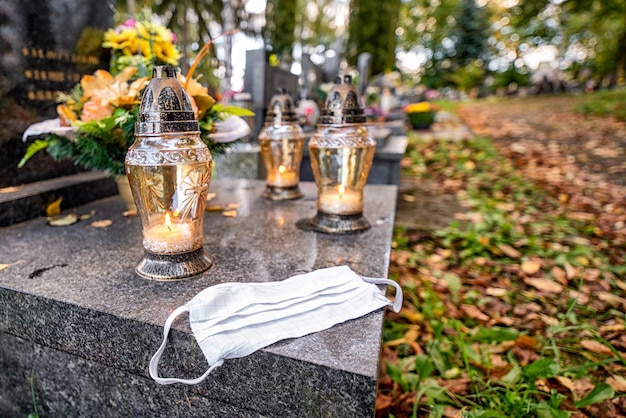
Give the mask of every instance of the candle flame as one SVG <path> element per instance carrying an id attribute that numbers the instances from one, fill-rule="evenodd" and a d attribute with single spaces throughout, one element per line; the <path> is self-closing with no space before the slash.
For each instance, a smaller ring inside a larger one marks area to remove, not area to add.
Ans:
<path id="1" fill-rule="evenodd" d="M 345 191 L 345 186 L 344 188 L 343 184 L 340 184 L 338 187 L 338 191 L 340 199 L 341 198 Z"/>
<path id="2" fill-rule="evenodd" d="M 173 212 L 172 216 L 174 217 L 178 217 L 180 215 L 180 211 L 181 210 L 177 209 Z"/>
<path id="3" fill-rule="evenodd" d="M 282 174 L 283 173 L 286 171 L 286 167 L 282 165 L 280 165 L 278 169 L 278 172 Z"/>
<path id="4" fill-rule="evenodd" d="M 171 231 L 171 221 L 169 212 L 167 212 L 165 216 L 165 224 L 170 231 Z"/>

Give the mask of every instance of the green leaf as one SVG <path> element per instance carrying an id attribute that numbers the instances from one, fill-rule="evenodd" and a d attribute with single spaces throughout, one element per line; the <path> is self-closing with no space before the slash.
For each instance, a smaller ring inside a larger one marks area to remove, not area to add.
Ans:
<path id="1" fill-rule="evenodd" d="M 614 389 L 609 385 L 605 383 L 600 383 L 593 388 L 585 397 L 574 403 L 575 408 L 583 408 L 603 401 L 609 399 L 613 398 L 615 396 Z"/>
<path id="2" fill-rule="evenodd" d="M 478 408 L 477 408 L 472 411 L 469 411 L 467 414 L 463 415 L 468 417 L 475 418 L 511 418 L 508 416 L 503 414 L 498 411 L 489 409 L 490 410 L 482 410 Z"/>
<path id="3" fill-rule="evenodd" d="M 58 135 L 54 134 L 48 134 L 45 139 L 49 144 L 46 150 L 51 157 L 56 160 L 61 160 L 65 158 L 73 158 L 75 151 L 75 143 L 63 136 Z"/>
<path id="4" fill-rule="evenodd" d="M 529 381 L 534 381 L 537 377 L 548 378 L 555 376 L 558 373 L 560 369 L 558 364 L 554 360 L 550 358 L 540 358 L 540 359 L 524 367 L 523 370 Z"/>
<path id="5" fill-rule="evenodd" d="M 513 341 L 517 339 L 520 335 L 519 331 L 511 328 L 497 327 L 488 328 L 480 328 L 474 337 L 475 340 L 489 342 L 496 342 Z"/>
<path id="6" fill-rule="evenodd" d="M 28 147 L 25 154 L 19 162 L 18 164 L 18 168 L 22 168 L 28 160 L 38 152 L 47 148 L 50 142 L 38 139 L 31 143 Z"/>
<path id="7" fill-rule="evenodd" d="M 501 380 L 504 384 L 509 385 L 513 385 L 519 381 L 521 377 L 522 373 L 522 369 L 518 366 L 514 366 L 507 374 L 503 376 Z"/>
<path id="8" fill-rule="evenodd" d="M 213 128 L 213 120 L 209 121 L 203 120 L 198 122 L 201 129 L 207 131 L 211 131 Z"/>
<path id="9" fill-rule="evenodd" d="M 420 386 L 418 393 L 420 395 L 426 395 L 430 401 L 449 402 L 450 399 L 445 390 L 435 379 L 428 379 Z"/>
<path id="10" fill-rule="evenodd" d="M 462 284 L 461 279 L 457 273 L 449 272 L 444 274 L 443 278 L 447 285 L 452 295 L 454 301 L 458 301 L 458 293 L 461 288 Z"/>
<path id="11" fill-rule="evenodd" d="M 434 370 L 434 366 L 427 355 L 422 354 L 417 356 L 415 361 L 416 371 L 420 376 L 423 379 L 427 378 L 431 375 Z"/>
<path id="12" fill-rule="evenodd" d="M 571 412 L 567 411 L 560 410 L 552 407 L 545 402 L 541 402 L 536 407 L 535 411 L 537 418 L 567 418 L 571 416 Z"/>
<path id="13" fill-rule="evenodd" d="M 400 368 L 395 365 L 391 363 L 387 362 L 386 365 L 386 369 L 387 373 L 392 380 L 393 381 L 403 386 L 404 381 L 403 376 L 403 374 Z"/>
<path id="14" fill-rule="evenodd" d="M 221 112 L 231 114 L 231 115 L 243 117 L 254 116 L 254 112 L 248 109 L 236 106 L 230 105 L 224 105 L 218 103 L 213 106 L 211 110 L 217 112 Z"/>

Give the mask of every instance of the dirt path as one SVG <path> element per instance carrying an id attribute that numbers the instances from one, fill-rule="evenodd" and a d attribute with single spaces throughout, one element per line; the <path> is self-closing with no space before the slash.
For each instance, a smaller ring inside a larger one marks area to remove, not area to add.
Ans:
<path id="1" fill-rule="evenodd" d="M 512 160 L 523 176 L 537 184 L 563 205 L 563 209 L 578 216 L 592 216 L 596 225 L 614 239 L 614 244 L 622 245 L 626 239 L 626 122 L 609 117 L 586 116 L 576 111 L 583 98 L 556 96 L 540 96 L 530 98 L 472 102 L 460 106 L 459 114 L 460 120 L 450 117 L 445 117 L 433 126 L 433 130 L 416 133 L 426 139 L 464 139 L 473 134 L 490 138 L 502 155 Z M 396 225 L 430 231 L 446 226 L 453 219 L 455 212 L 463 212 L 454 195 L 443 194 L 438 186 L 408 177 L 403 177 L 400 185 L 397 206 Z"/>
<path id="2" fill-rule="evenodd" d="M 402 175 L 399 188 L 395 221 L 395 225 L 425 231 L 431 231 L 446 227 L 454 218 L 455 214 L 464 211 L 454 194 L 443 193 L 440 187 L 430 181 L 423 180 L 407 175 Z M 456 140 L 469 139 L 472 134 L 470 128 L 457 117 L 444 112 L 440 112 L 435 123 L 430 130 L 417 131 L 413 132 L 424 140 Z M 404 164 L 410 164 L 410 159 L 406 158 Z"/>
<path id="3" fill-rule="evenodd" d="M 548 152 L 547 156 L 560 155 L 569 166 L 576 166 L 584 176 L 597 175 L 608 182 L 617 185 L 626 186 L 626 122 L 617 120 L 611 117 L 586 116 L 576 110 L 585 97 L 563 96 L 538 96 L 529 98 L 503 99 L 471 103 L 461 106 L 459 113 L 464 122 L 469 125 L 475 134 L 491 137 L 497 146 L 513 148 L 518 154 L 522 154 L 529 149 L 528 145 L 535 145 L 537 149 L 544 148 Z"/>

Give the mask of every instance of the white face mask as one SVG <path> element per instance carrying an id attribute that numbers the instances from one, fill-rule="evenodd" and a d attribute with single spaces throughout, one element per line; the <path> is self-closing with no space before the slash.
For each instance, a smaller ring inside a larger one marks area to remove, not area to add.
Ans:
<path id="1" fill-rule="evenodd" d="M 396 288 L 393 310 L 398 313 L 402 305 L 402 291 L 397 283 L 388 279 L 366 278 L 358 275 L 345 265 L 317 270 L 313 272 L 294 276 L 282 281 L 258 283 L 224 283 L 204 289 L 186 304 L 175 310 L 168 318 L 164 326 L 164 340 L 150 361 L 149 370 L 151 376 L 158 384 L 170 384 L 174 383 L 197 384 L 204 380 L 214 368 L 222 366 L 224 359 L 240 358 L 280 340 L 299 337 L 329 328 L 336 324 L 359 317 L 391 304 L 375 284 L 391 285 Z M 190 324 L 192 331 L 210 366 L 203 375 L 195 379 L 163 378 L 158 375 L 158 363 L 165 348 L 170 328 L 174 320 L 183 312 L 189 312 Z"/>

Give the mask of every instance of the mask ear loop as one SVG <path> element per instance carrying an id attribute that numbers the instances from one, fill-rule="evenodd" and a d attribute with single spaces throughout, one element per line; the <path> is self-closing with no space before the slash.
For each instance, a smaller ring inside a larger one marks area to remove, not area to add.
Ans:
<path id="1" fill-rule="evenodd" d="M 390 285 L 394 287 L 396 291 L 395 293 L 394 300 L 392 307 L 392 310 L 396 313 L 400 312 L 402 306 L 403 300 L 403 293 L 400 285 L 396 282 L 390 279 L 365 277 L 361 276 L 362 279 L 366 282 L 375 284 L 380 285 Z"/>
<path id="2" fill-rule="evenodd" d="M 172 312 L 164 324 L 164 338 L 159 348 L 150 360 L 149 371 L 150 376 L 159 384 L 164 385 L 176 383 L 181 383 L 190 385 L 194 385 L 201 382 L 216 368 L 223 364 L 224 360 L 222 359 L 213 364 L 203 375 L 195 379 L 185 379 L 160 377 L 158 373 L 158 363 L 164 351 L 167 344 L 167 339 L 171 326 L 176 318 L 181 314 L 185 312 L 189 312 L 189 309 L 185 304 Z"/>

